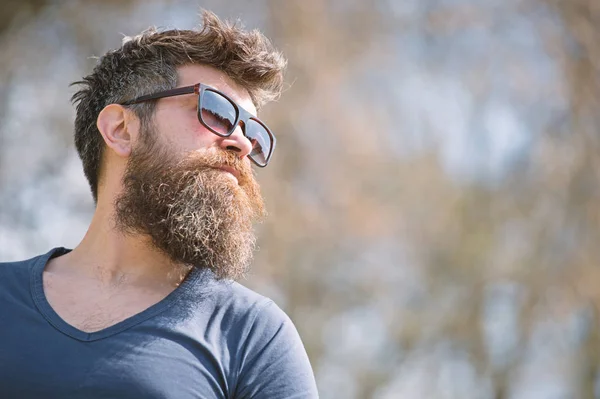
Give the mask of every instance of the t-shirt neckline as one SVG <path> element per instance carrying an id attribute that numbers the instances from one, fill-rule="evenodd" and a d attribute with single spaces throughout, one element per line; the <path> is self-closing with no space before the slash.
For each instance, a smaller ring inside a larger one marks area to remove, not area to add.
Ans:
<path id="1" fill-rule="evenodd" d="M 157 315 L 171 306 L 184 294 L 191 289 L 196 281 L 203 272 L 198 268 L 194 267 L 180 285 L 159 302 L 136 314 L 111 326 L 95 332 L 85 332 L 71 325 L 61 318 L 54 310 L 49 303 L 44 292 L 43 285 L 43 272 L 48 261 L 55 257 L 63 255 L 72 250 L 62 247 L 58 247 L 51 250 L 46 254 L 39 257 L 33 264 L 30 271 L 30 281 L 32 297 L 38 309 L 45 319 L 56 329 L 62 333 L 76 340 L 87 342 L 95 341 L 115 335 Z"/>

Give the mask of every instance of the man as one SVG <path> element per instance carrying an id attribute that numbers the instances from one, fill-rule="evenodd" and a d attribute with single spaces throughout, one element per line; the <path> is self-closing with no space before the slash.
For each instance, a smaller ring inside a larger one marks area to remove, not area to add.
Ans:
<path id="1" fill-rule="evenodd" d="M 86 236 L 73 251 L 61 247 L 27 261 L 0 264 L 0 398 L 317 398 L 314 378 L 307 356 L 293 323 L 274 303 L 234 282 L 248 268 L 255 241 L 251 226 L 264 215 L 263 204 L 250 164 L 266 167 L 272 155 L 276 141 L 266 124 L 256 117 L 257 108 L 280 94 L 285 61 L 262 34 L 220 21 L 214 14 L 204 11 L 202 30 L 150 30 L 124 41 L 123 46 L 102 56 L 92 74 L 83 79 L 73 99 L 77 106 L 75 141 L 97 207 Z"/>

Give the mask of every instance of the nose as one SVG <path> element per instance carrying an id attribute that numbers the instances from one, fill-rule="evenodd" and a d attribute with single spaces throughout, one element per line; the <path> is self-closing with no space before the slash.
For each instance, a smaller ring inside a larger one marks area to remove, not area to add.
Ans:
<path id="1" fill-rule="evenodd" d="M 245 158 L 252 150 L 252 144 L 244 134 L 242 128 L 243 121 L 241 122 L 230 136 L 223 138 L 220 143 L 220 147 L 225 150 L 236 152 L 240 159 Z"/>

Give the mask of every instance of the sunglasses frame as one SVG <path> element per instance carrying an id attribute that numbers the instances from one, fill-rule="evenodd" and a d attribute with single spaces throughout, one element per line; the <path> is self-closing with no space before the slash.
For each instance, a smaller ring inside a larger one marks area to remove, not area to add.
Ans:
<path id="1" fill-rule="evenodd" d="M 221 137 L 227 137 L 231 136 L 239 124 L 243 121 L 242 130 L 247 139 L 246 130 L 248 121 L 252 120 L 261 125 L 265 130 L 271 140 L 271 144 L 266 158 L 264 164 L 258 162 L 250 155 L 248 156 L 254 164 L 259 167 L 263 167 L 267 166 L 275 149 L 276 141 L 275 137 L 266 124 L 239 105 L 232 99 L 224 93 L 214 88 L 200 83 L 194 85 L 176 88 L 141 96 L 131 100 L 119 103 L 119 105 L 126 106 L 157 99 L 188 94 L 195 94 L 198 96 L 197 115 L 199 122 L 213 133 Z M 229 131 L 225 134 L 220 133 L 205 123 L 202 117 L 202 100 L 203 96 L 206 91 L 210 91 L 222 96 L 232 104 L 236 112 L 236 119 Z"/>

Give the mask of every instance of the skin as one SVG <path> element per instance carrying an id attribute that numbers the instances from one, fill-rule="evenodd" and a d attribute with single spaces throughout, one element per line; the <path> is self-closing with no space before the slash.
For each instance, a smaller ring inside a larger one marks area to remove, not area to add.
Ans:
<path id="1" fill-rule="evenodd" d="M 190 270 L 189 266 L 175 263 L 154 247 L 145 235 L 124 235 L 115 228 L 113 221 L 115 199 L 122 190 L 122 180 L 129 157 L 140 139 L 140 122 L 134 113 L 117 104 L 110 104 L 100 114 L 96 123 L 106 144 L 98 193 L 98 203 L 91 223 L 82 241 L 70 253 L 50 260 L 43 273 L 44 292 L 54 311 L 66 322 L 85 332 L 97 331 L 111 326 L 142 311 L 163 299 L 178 286 Z M 251 145 L 239 126 L 233 134 L 226 138 L 219 137 L 208 130 L 198 121 L 196 113 L 197 96 L 191 94 L 158 100 L 154 120 L 160 144 L 168 147 L 177 157 L 192 151 L 208 151 L 219 149 L 235 152 L 243 162 L 250 162 L 247 156 L 251 150 Z M 221 72 L 211 67 L 200 65 L 188 65 L 178 69 L 179 78 L 178 87 L 187 86 L 201 82 L 222 91 L 247 110 L 256 115 L 256 109 L 247 91 L 237 85 Z M 237 181 L 231 173 L 224 171 L 232 180 Z"/>

